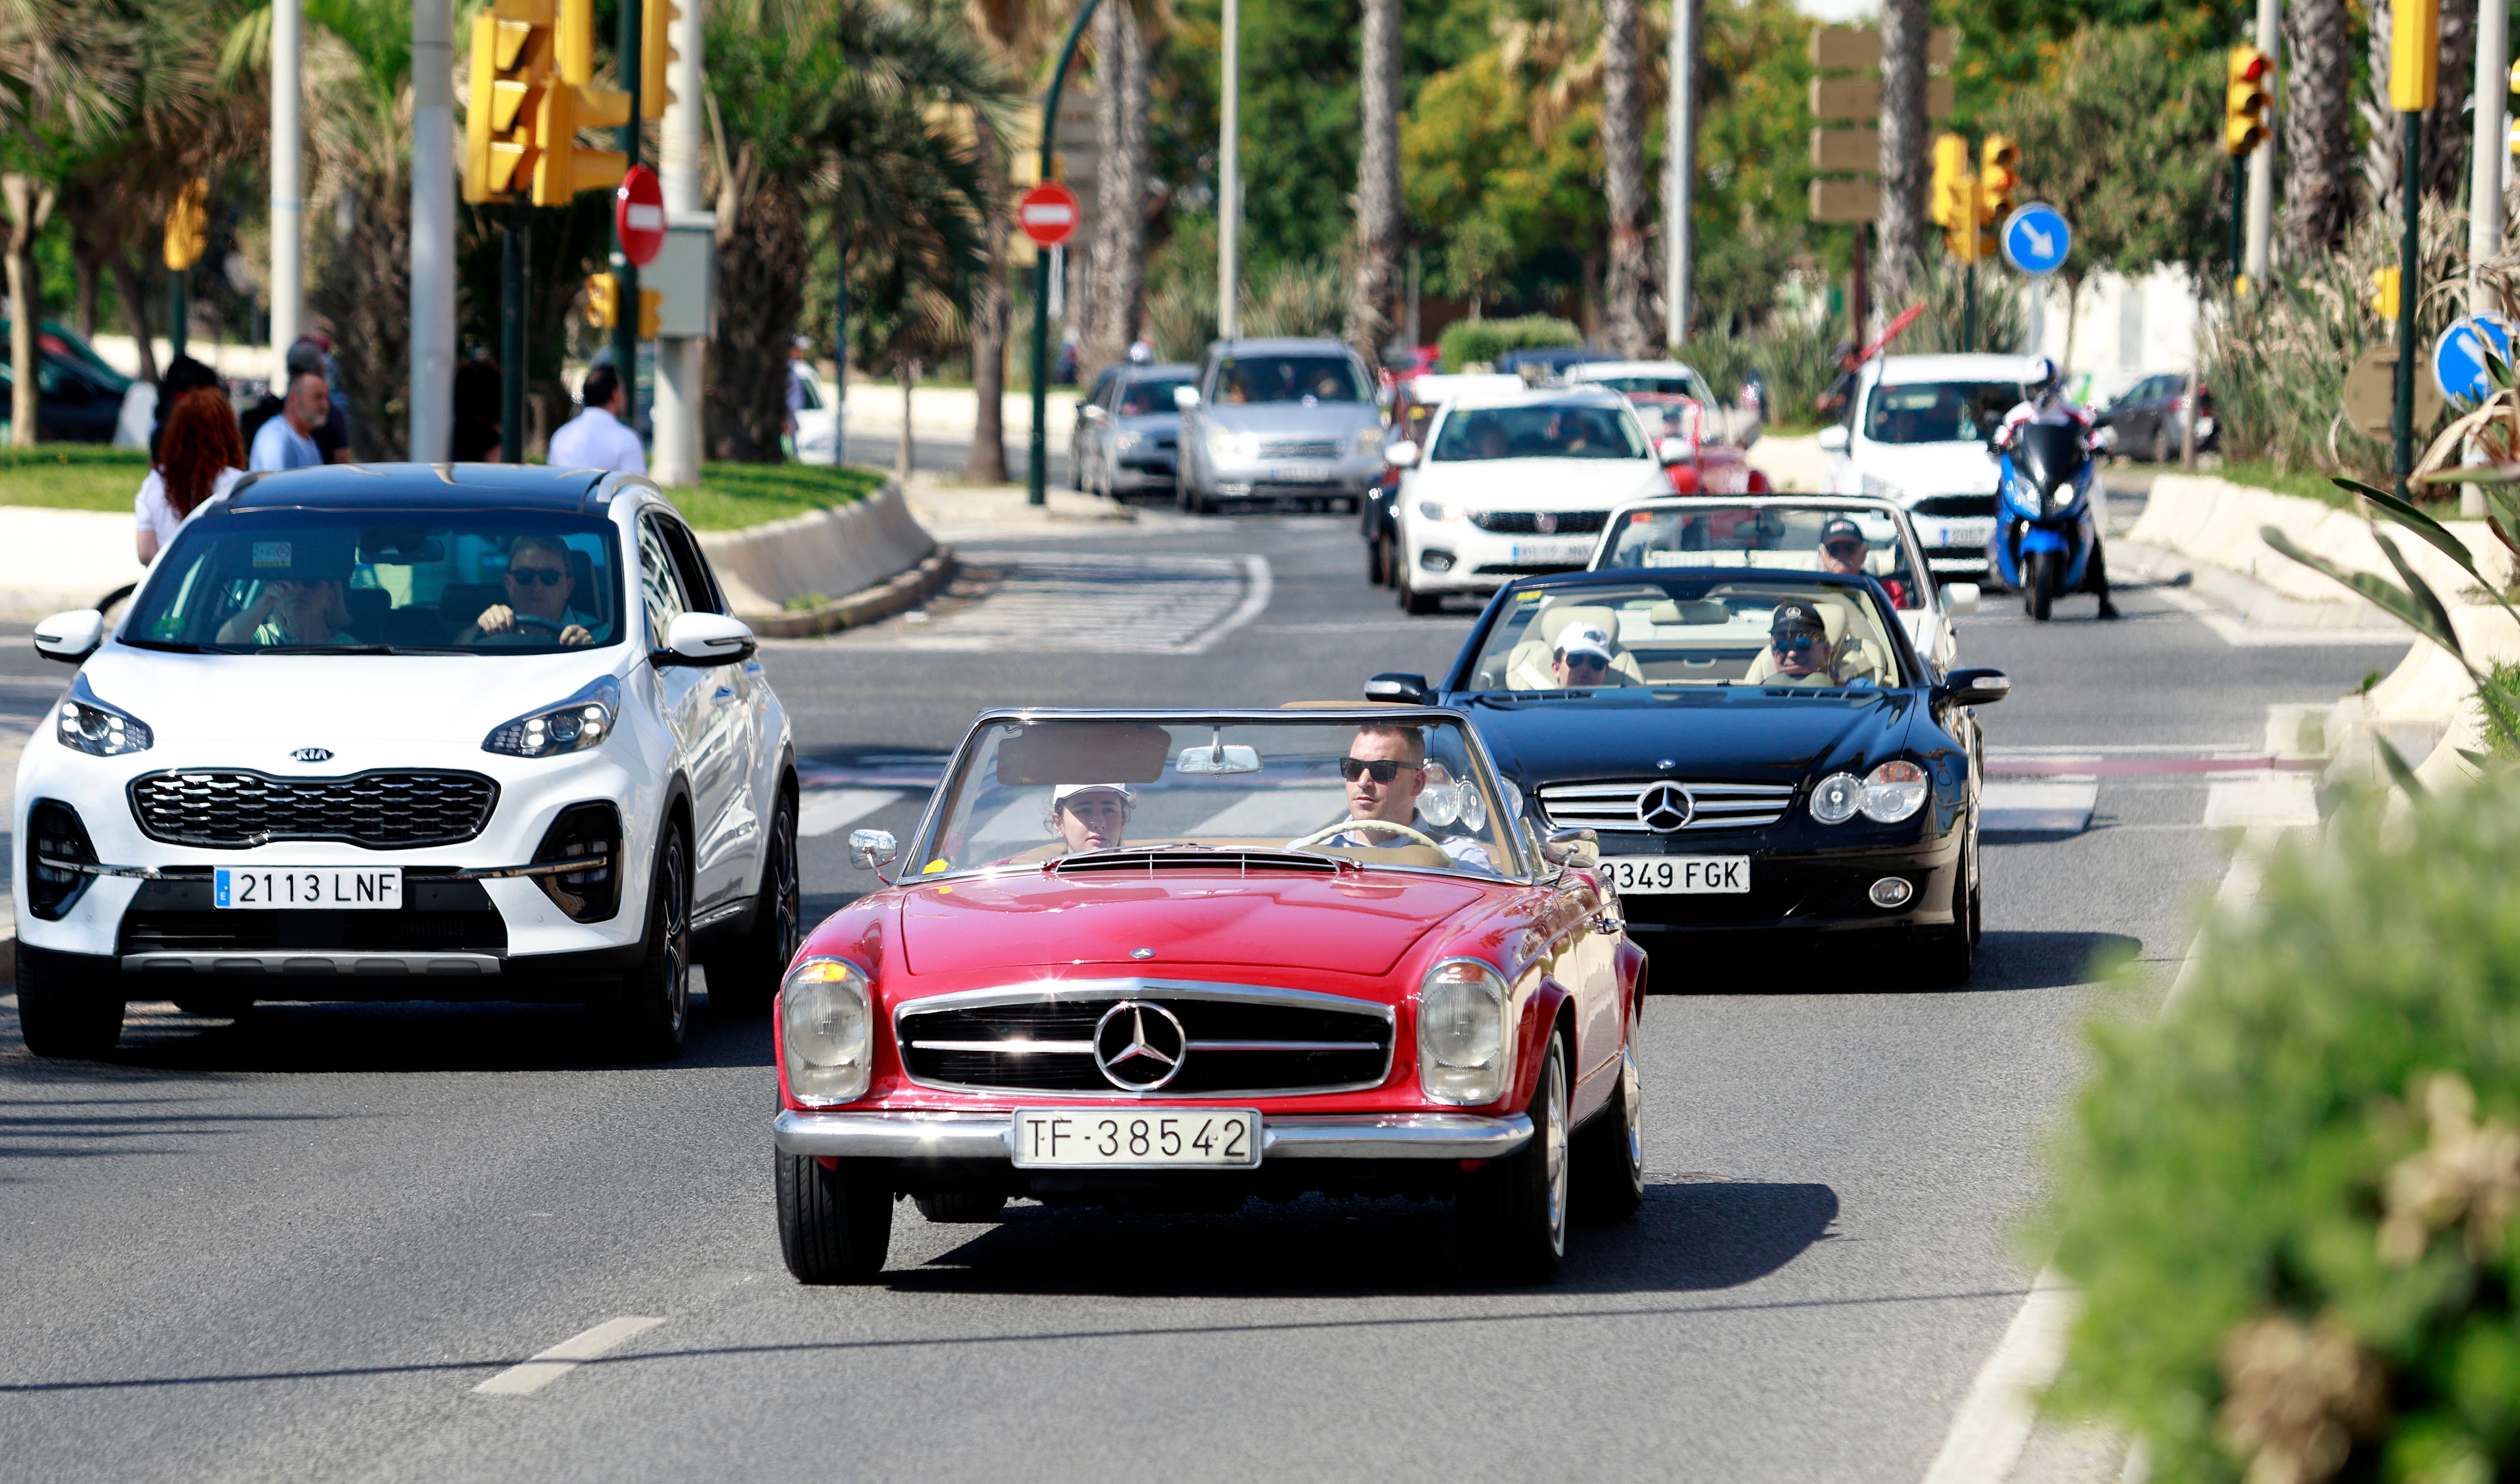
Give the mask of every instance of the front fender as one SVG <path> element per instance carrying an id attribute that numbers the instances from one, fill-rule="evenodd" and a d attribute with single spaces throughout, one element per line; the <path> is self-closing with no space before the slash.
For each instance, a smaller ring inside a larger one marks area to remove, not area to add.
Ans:
<path id="1" fill-rule="evenodd" d="M 1572 996 L 1553 977 L 1543 973 L 1536 978 L 1531 989 L 1520 997 L 1511 1082 L 1502 1107 L 1507 1111 L 1518 1111 L 1528 1107 L 1536 1090 L 1539 1073 L 1550 1036 L 1563 1008 Z M 1569 1072 L 1570 1086 L 1575 1070 L 1570 1058 Z M 1575 1050 L 1570 1044 L 1568 1054 L 1571 1059 Z"/>

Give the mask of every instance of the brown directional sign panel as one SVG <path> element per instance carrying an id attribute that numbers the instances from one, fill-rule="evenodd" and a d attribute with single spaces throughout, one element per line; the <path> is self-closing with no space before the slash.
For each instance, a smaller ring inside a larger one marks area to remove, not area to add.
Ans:
<path id="1" fill-rule="evenodd" d="M 1810 107 L 1815 117 L 1823 122 L 1847 122 L 1877 119 L 1880 115 L 1880 82 L 1874 75 L 1814 77 L 1810 84 Z M 1953 112 L 1955 93 L 1953 80 L 1947 76 L 1927 79 L 1927 112 L 1930 119 L 1945 119 Z"/>
<path id="2" fill-rule="evenodd" d="M 1810 41 L 1810 62 L 1818 70 L 1878 70 L 1881 59 L 1881 43 L 1877 27 L 1822 26 L 1814 29 Z M 1928 66 L 1949 67 L 1956 56 L 1958 35 L 1956 27 L 1937 27 L 1929 34 Z"/>
<path id="3" fill-rule="evenodd" d="M 2385 343 L 2368 347 L 2350 368 L 2343 385 L 2343 409 L 2348 425 L 2373 439 L 2388 440 L 2394 433 L 2396 348 Z M 2418 437 L 2440 417 L 2445 401 L 2432 378 L 2419 367 L 2415 377 L 2414 427 Z"/>
<path id="4" fill-rule="evenodd" d="M 1881 196 L 1878 183 L 1870 179 L 1815 179 L 1810 182 L 1810 216 L 1816 222 L 1825 224 L 1863 223 L 1876 220 L 1879 216 Z"/>
<path id="5" fill-rule="evenodd" d="M 1825 172 L 1871 174 L 1877 172 L 1880 153 L 1878 128 L 1870 126 L 1817 128 L 1811 132 L 1811 163 L 1814 169 Z"/>

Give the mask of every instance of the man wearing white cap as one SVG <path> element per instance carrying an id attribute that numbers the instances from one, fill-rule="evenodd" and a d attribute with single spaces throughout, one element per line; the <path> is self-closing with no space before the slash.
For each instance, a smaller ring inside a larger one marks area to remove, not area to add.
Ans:
<path id="1" fill-rule="evenodd" d="M 1570 623 L 1559 632 L 1552 661 L 1552 673 L 1559 686 L 1573 688 L 1589 688 L 1626 684 L 1626 678 L 1613 672 L 1610 667 L 1612 656 L 1607 634 L 1598 626 L 1586 623 Z"/>
<path id="2" fill-rule="evenodd" d="M 1073 784 L 1055 787 L 1048 828 L 1062 838 L 1068 854 L 1114 848 L 1121 845 L 1132 795 L 1127 786 L 1120 784 Z"/>

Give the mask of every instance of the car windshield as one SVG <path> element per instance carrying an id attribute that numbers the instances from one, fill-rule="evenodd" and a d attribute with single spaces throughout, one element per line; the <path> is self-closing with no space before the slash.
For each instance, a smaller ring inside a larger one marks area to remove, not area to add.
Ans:
<path id="1" fill-rule="evenodd" d="M 1594 568 L 1728 566 L 1867 574 L 1880 580 L 1898 608 L 1921 607 L 1926 590 L 1917 580 L 1893 518 L 1880 511 L 1812 505 L 1764 504 L 1639 509 L 1617 517 L 1595 561 Z M 1838 522 L 1851 522 L 1855 529 L 1832 528 Z"/>
<path id="2" fill-rule="evenodd" d="M 1530 405 L 1454 410 L 1442 423 L 1431 457 L 1436 462 L 1462 462 L 1531 458 L 1598 459 L 1642 459 L 1651 455 L 1642 434 L 1618 408 L 1587 403 L 1545 403 Z"/>
<path id="3" fill-rule="evenodd" d="M 1137 416 L 1176 412 L 1176 390 L 1192 384 L 1185 379 L 1132 381 L 1121 388 L 1116 412 L 1122 416 Z"/>
<path id="4" fill-rule="evenodd" d="M 1588 697 L 1633 687 L 1732 686 L 1876 687 L 1908 685 L 1889 620 L 1862 586 L 1763 581 L 1755 570 L 1736 575 L 1695 574 L 1636 582 L 1526 587 L 1513 595 L 1484 636 L 1466 689 L 1491 692 L 1556 692 Z"/>
<path id="5" fill-rule="evenodd" d="M 913 869 L 925 876 L 1068 860 L 1098 851 L 1298 851 L 1354 862 L 1494 877 L 1522 874 L 1510 832 L 1517 828 L 1459 722 L 1418 715 L 1392 720 L 1241 719 L 1043 719 L 986 722 L 965 745 Z"/>
<path id="6" fill-rule="evenodd" d="M 1981 441 L 1992 434 L 2005 414 L 2024 398 L 2019 383 L 1999 382 L 1934 382 L 1875 385 L 1867 402 L 1865 436 L 1872 441 L 1895 444 Z"/>
<path id="7" fill-rule="evenodd" d="M 121 634 L 147 645 L 241 652 L 321 650 L 530 653 L 618 643 L 623 635 L 618 545 L 612 525 L 600 517 L 519 511 L 381 513 L 284 511 L 223 513 L 188 523 L 151 571 Z"/>
<path id="8" fill-rule="evenodd" d="M 1218 401 L 1227 404 L 1269 403 L 1368 402 L 1367 385 L 1354 363 L 1342 356 L 1290 354 L 1242 357 L 1223 360 L 1218 369 Z"/>

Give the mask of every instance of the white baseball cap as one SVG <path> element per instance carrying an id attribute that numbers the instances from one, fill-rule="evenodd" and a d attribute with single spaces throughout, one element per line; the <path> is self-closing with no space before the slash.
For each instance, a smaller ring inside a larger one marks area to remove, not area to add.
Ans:
<path id="1" fill-rule="evenodd" d="M 1555 652 L 1561 654 L 1591 653 L 1599 656 L 1605 663 L 1612 657 L 1607 634 L 1596 624 L 1574 623 L 1561 630 L 1555 642 Z"/>
<path id="2" fill-rule="evenodd" d="M 1052 801 L 1054 811 L 1071 796 L 1085 792 L 1107 791 L 1116 793 L 1125 801 L 1133 800 L 1133 794 L 1127 785 L 1111 783 L 1088 783 L 1055 786 Z"/>

